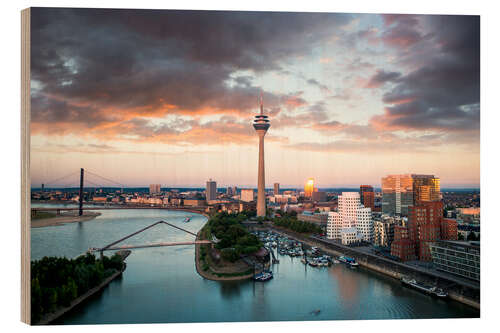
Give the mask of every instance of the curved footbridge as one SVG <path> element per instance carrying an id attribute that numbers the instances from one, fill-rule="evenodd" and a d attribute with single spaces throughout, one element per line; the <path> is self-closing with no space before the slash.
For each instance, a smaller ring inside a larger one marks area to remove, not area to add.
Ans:
<path id="1" fill-rule="evenodd" d="M 120 243 L 159 224 L 164 224 L 182 231 L 192 235 L 196 237 L 197 235 L 194 233 L 185 229 L 165 221 L 159 221 L 132 233 L 121 238 L 113 242 L 108 244 L 101 248 L 90 248 L 87 253 L 99 252 L 101 257 L 103 256 L 103 252 L 105 251 L 126 250 L 142 248 L 158 247 L 175 246 L 187 245 L 204 244 L 213 244 L 213 241 L 207 240 L 196 240 L 191 241 L 173 242 L 165 242 L 144 244 L 134 245 L 126 245 L 116 246 Z"/>

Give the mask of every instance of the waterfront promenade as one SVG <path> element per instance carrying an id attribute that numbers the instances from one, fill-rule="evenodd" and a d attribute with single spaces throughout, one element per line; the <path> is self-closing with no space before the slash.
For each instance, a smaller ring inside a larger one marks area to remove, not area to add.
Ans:
<path id="1" fill-rule="evenodd" d="M 479 283 L 474 281 L 468 280 L 448 274 L 410 265 L 404 263 L 398 262 L 373 254 L 362 251 L 354 247 L 345 246 L 334 241 L 318 237 L 300 234 L 286 229 L 274 226 L 270 224 L 264 225 L 250 223 L 246 226 L 255 229 L 272 230 L 284 236 L 298 240 L 310 246 L 314 246 L 318 247 L 327 253 L 338 256 L 345 255 L 352 257 L 358 262 L 360 266 L 393 278 L 399 280 L 404 276 L 410 276 L 423 281 L 434 283 L 445 288 L 449 291 L 450 298 L 480 310 L 479 290 Z"/>

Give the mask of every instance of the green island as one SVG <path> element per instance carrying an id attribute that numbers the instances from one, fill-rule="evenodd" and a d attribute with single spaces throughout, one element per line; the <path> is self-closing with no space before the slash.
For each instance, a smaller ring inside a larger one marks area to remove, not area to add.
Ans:
<path id="1" fill-rule="evenodd" d="M 233 280 L 249 278 L 253 276 L 254 268 L 249 266 L 241 257 L 244 256 L 251 256 L 258 252 L 263 246 L 262 242 L 254 235 L 249 232 L 241 223 L 256 215 L 255 212 L 242 211 L 244 212 L 229 214 L 225 212 L 217 213 L 210 217 L 208 221 L 198 234 L 198 239 L 216 241 L 213 246 L 206 244 L 198 245 L 196 249 L 196 259 L 197 269 L 200 275 L 208 279 L 215 280 Z"/>
<path id="2" fill-rule="evenodd" d="M 63 257 L 44 257 L 39 260 L 35 260 L 31 262 L 31 322 L 34 324 L 44 321 L 50 321 L 46 318 L 56 318 L 58 312 L 65 312 L 66 309 L 76 305 L 74 301 L 80 298 L 86 298 L 86 294 L 93 289 L 99 288 L 106 280 L 123 271 L 126 265 L 123 261 L 129 253 L 115 253 L 112 257 L 103 256 L 102 259 L 98 259 L 92 254 L 88 253 L 75 259 L 70 259 Z"/>
<path id="3" fill-rule="evenodd" d="M 205 244 L 196 246 L 196 267 L 199 274 L 203 277 L 212 280 L 238 280 L 251 278 L 254 273 L 254 267 L 248 264 L 249 260 L 244 261 L 242 257 L 251 258 L 250 261 L 258 261 L 259 252 L 262 256 L 263 243 L 254 235 L 250 233 L 242 223 L 251 219 L 257 220 L 258 225 L 264 226 L 268 223 L 272 223 L 276 227 L 300 233 L 321 233 L 322 231 L 320 227 L 314 224 L 297 220 L 296 213 L 289 213 L 279 212 L 280 216 L 269 219 L 261 217 L 255 219 L 255 211 L 242 211 L 244 212 L 230 214 L 225 212 L 217 213 L 211 216 L 208 221 L 198 234 L 198 239 L 203 240 L 211 240 L 216 243 L 213 245 Z"/>

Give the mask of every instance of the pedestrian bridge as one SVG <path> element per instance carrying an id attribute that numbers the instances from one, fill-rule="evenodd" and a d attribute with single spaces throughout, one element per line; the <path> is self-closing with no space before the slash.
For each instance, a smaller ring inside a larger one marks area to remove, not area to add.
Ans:
<path id="1" fill-rule="evenodd" d="M 192 241 L 172 242 L 163 242 L 146 244 L 132 245 L 126 245 L 116 246 L 120 243 L 159 224 L 164 224 L 171 227 L 175 228 L 184 232 L 192 235 L 196 237 L 197 235 L 194 233 L 185 229 L 165 221 L 159 221 L 132 233 L 121 238 L 113 242 L 108 244 L 101 248 L 90 248 L 87 253 L 99 252 L 102 257 L 104 251 L 124 250 L 133 249 L 146 248 L 157 247 L 178 246 L 185 245 L 208 244 L 213 244 L 213 242 L 209 240 L 196 240 Z"/>

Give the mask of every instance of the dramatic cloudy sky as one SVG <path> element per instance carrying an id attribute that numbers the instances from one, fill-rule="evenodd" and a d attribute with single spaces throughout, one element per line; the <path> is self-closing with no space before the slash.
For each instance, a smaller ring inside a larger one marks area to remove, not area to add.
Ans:
<path id="1" fill-rule="evenodd" d="M 257 175 L 257 137 L 251 125 L 252 118 L 258 111 L 259 94 L 263 94 L 265 112 L 270 116 L 271 126 L 266 137 L 266 183 L 279 182 L 283 185 L 301 186 L 308 177 L 314 177 L 319 187 L 370 184 L 380 186 L 380 177 L 392 173 L 430 173 L 441 177 L 443 186 L 479 186 L 480 69 L 479 38 L 479 16 L 457 16 L 180 11 L 49 9 L 32 10 L 31 60 L 32 108 L 32 182 L 34 186 L 83 167 L 127 185 L 163 184 L 167 186 L 201 186 L 211 177 L 221 185 L 255 186 Z"/>

